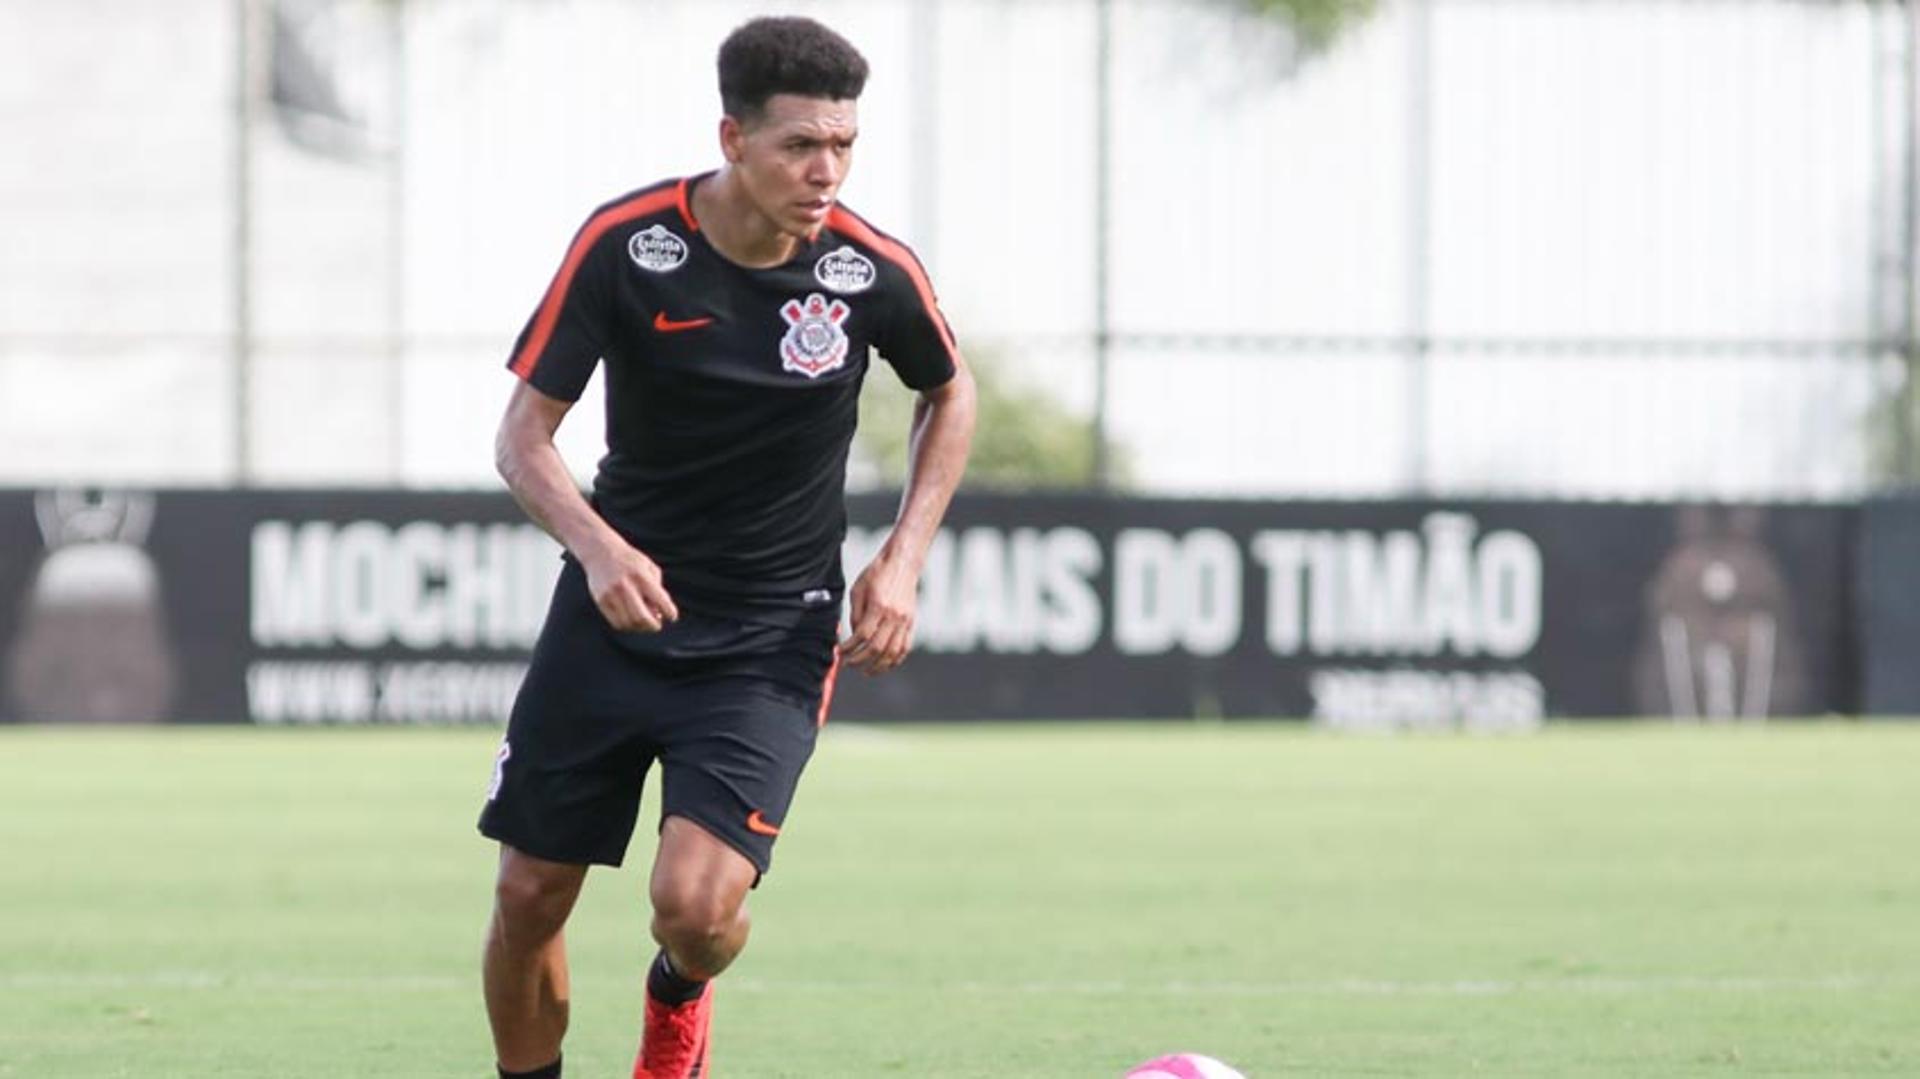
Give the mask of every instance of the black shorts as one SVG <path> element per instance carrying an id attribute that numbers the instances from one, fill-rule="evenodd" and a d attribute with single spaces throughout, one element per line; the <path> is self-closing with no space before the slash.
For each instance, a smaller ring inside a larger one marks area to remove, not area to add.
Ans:
<path id="1" fill-rule="evenodd" d="M 836 608 L 811 613 L 797 626 L 772 625 L 686 610 L 658 634 L 613 631 L 592 601 L 581 566 L 568 557 L 510 718 L 479 825 L 481 833 L 539 858 L 566 863 L 620 865 L 635 825 L 645 776 L 657 759 L 662 767 L 662 816 L 683 816 L 737 849 L 763 874 L 830 701 L 835 662 Z"/>

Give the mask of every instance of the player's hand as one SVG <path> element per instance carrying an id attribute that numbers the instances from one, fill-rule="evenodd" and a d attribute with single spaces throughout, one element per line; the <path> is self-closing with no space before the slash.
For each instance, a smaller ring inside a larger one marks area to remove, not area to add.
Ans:
<path id="1" fill-rule="evenodd" d="M 612 628 L 627 632 L 656 632 L 679 617 L 677 608 L 664 587 L 662 572 L 657 564 L 640 551 L 624 543 L 615 543 L 589 557 L 581 557 L 590 593 L 597 607 Z"/>
<path id="2" fill-rule="evenodd" d="M 840 644 L 842 661 L 873 676 L 897 668 L 904 660 L 911 647 L 917 604 L 918 574 L 882 553 L 861 573 L 850 592 L 849 615 L 850 633 Z"/>

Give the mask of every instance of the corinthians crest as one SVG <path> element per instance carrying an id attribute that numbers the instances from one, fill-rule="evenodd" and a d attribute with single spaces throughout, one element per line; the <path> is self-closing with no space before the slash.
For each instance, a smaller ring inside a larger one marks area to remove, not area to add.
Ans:
<path id="1" fill-rule="evenodd" d="M 841 325 L 850 313 L 850 307 L 840 298 L 829 301 L 820 293 L 811 293 L 803 300 L 788 300 L 779 311 L 790 326 L 780 344 L 783 369 L 814 378 L 845 365 L 850 340 Z"/>

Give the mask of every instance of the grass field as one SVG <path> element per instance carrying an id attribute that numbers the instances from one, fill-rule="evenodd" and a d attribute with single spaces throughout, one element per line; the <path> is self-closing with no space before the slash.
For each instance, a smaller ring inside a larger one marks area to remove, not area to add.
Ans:
<path id="1" fill-rule="evenodd" d="M 1258 1076 L 1529 1076 L 1920 1075 L 1920 724 L 1832 725 L 1708 731 L 1647 725 L 1558 728 L 1530 738 L 1337 738 L 1282 725 L 830 729 L 782 840 L 775 872 L 754 899 L 755 939 L 718 994 L 716 1071 L 722 1076 L 1117 1076 L 1130 1062 L 1178 1048 L 1208 1051 Z M 476 974 L 494 853 L 471 829 L 498 736 L 485 731 L 0 730 L 0 1077 L 472 1077 L 492 1075 Z M 636 1032 L 639 966 L 650 953 L 638 900 L 649 848 L 639 841 L 627 869 L 594 874 L 570 935 L 576 975 L 569 1076 L 624 1077 Z"/>

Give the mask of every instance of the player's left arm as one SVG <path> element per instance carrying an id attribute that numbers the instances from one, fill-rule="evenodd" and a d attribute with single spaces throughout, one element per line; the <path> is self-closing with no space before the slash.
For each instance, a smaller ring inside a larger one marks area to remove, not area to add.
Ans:
<path id="1" fill-rule="evenodd" d="M 976 419 L 976 393 L 973 379 L 963 359 L 955 351 L 953 376 L 942 384 L 920 391 L 915 401 L 910 435 L 908 479 L 894 526 L 878 553 L 857 579 L 849 595 L 850 636 L 842 643 L 842 660 L 873 676 L 897 668 L 911 648 L 917 605 L 917 589 L 928 551 L 965 468 Z"/>

